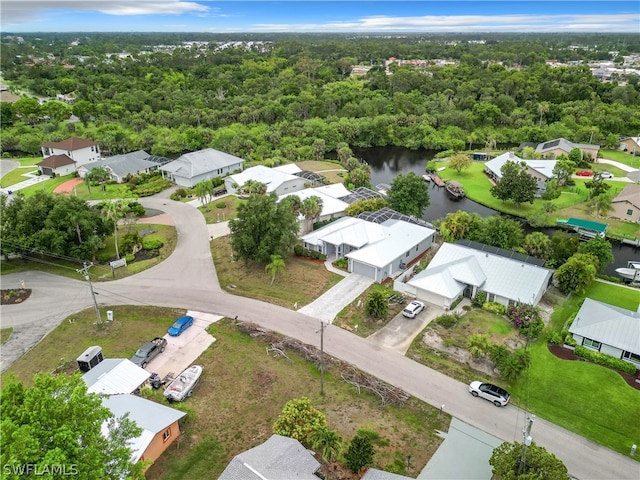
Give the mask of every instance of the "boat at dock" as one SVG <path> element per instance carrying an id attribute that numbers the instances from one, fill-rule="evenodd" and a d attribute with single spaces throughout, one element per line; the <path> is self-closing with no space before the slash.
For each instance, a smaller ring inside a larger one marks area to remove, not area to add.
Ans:
<path id="1" fill-rule="evenodd" d="M 640 282 L 640 261 L 629 261 L 626 267 L 616 268 L 615 272 L 627 282 Z"/>
<path id="2" fill-rule="evenodd" d="M 171 381 L 164 391 L 165 398 L 170 402 L 178 402 L 183 400 L 192 395 L 193 391 L 199 380 L 202 373 L 203 367 L 199 365 L 192 365 Z"/>
<path id="3" fill-rule="evenodd" d="M 426 182 L 430 183 L 431 181 L 431 176 L 427 174 L 423 174 L 425 175 L 422 175 L 423 180 Z"/>
<path id="4" fill-rule="evenodd" d="M 446 191 L 450 198 L 456 200 L 462 199 L 465 195 L 463 190 L 462 185 L 454 181 L 450 181 L 446 186 Z"/>

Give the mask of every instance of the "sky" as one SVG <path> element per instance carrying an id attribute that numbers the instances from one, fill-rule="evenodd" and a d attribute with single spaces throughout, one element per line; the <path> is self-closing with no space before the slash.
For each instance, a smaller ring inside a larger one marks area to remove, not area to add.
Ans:
<path id="1" fill-rule="evenodd" d="M 0 0 L 0 26 L 2 33 L 53 32 L 206 32 L 210 33 L 259 32 L 321 32 L 330 33 L 405 32 L 454 32 L 458 33 L 481 32 L 628 32 L 640 34 L 640 1 L 581 0 L 561 1 L 539 0 L 492 1 L 444 0 L 414 1 L 333 1 L 287 0 L 275 1 L 131 0 Z"/>

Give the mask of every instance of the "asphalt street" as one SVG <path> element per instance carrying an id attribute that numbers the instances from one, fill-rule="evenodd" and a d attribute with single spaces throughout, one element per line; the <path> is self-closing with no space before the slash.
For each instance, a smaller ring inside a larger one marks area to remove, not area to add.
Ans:
<path id="1" fill-rule="evenodd" d="M 174 219 L 178 234 L 178 242 L 174 253 L 162 263 L 148 270 L 122 280 L 94 284 L 100 306 L 134 304 L 167 306 L 231 317 L 253 322 L 319 348 L 318 319 L 293 310 L 247 298 L 234 296 L 221 290 L 209 250 L 210 235 L 202 215 L 193 206 L 158 198 L 140 200 L 147 207 L 165 211 Z M 326 352 L 355 366 L 468 423 L 506 441 L 520 441 L 527 414 L 516 407 L 496 408 L 491 403 L 474 398 L 469 393 L 466 385 L 411 360 L 392 348 L 388 348 L 329 324 L 324 331 L 324 348 Z M 36 272 L 0 276 L 3 288 L 12 285 L 19 286 L 22 280 L 33 290 L 31 298 L 22 305 L 2 306 L 0 321 L 3 327 L 14 326 L 15 331 L 0 353 L 2 371 L 70 314 L 93 305 L 87 283 L 80 279 L 76 281 Z M 579 479 L 640 479 L 640 463 L 596 444 L 537 417 L 532 432 L 534 441 L 556 454 L 567 466 L 571 475 Z"/>

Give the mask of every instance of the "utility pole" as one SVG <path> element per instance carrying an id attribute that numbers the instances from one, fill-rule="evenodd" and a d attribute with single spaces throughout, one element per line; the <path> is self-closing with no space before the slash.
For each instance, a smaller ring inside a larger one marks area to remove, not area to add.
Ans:
<path id="1" fill-rule="evenodd" d="M 525 473 L 526 455 L 527 447 L 531 445 L 532 441 L 532 438 L 530 434 L 533 423 L 535 419 L 535 415 L 528 416 L 527 423 L 523 429 L 523 433 L 524 441 L 522 455 L 518 471 L 518 475 L 521 475 Z"/>
<path id="2" fill-rule="evenodd" d="M 94 264 L 88 264 L 85 262 L 82 269 L 77 269 L 76 271 L 84 276 L 85 280 L 87 280 L 92 296 L 94 304 L 96 314 L 97 318 L 97 325 L 102 325 L 102 321 L 101 316 L 97 302 L 95 293 L 91 282 L 89 272 L 89 268 Z"/>
<path id="3" fill-rule="evenodd" d="M 325 322 L 321 319 L 320 336 L 320 394 L 324 396 L 324 350 L 323 346 L 324 342 L 324 330 L 326 326 Z"/>

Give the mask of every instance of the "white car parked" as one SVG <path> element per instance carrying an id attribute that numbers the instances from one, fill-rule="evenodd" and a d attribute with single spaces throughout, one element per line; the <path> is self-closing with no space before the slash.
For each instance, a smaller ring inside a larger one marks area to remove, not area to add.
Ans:
<path id="1" fill-rule="evenodd" d="M 604 172 L 600 172 L 600 177 L 606 179 L 610 179 L 614 178 L 614 176 L 613 174 L 609 172 L 603 171 Z"/>
<path id="2" fill-rule="evenodd" d="M 402 313 L 404 317 L 409 318 L 415 318 L 420 312 L 424 310 L 425 306 L 422 302 L 415 300 L 409 303 L 405 308 Z"/>
<path id="3" fill-rule="evenodd" d="M 485 383 L 478 381 L 474 381 L 469 386 L 469 391 L 473 397 L 480 397 L 490 401 L 497 407 L 504 406 L 508 404 L 511 395 L 505 390 L 498 386 L 489 383 Z"/>

